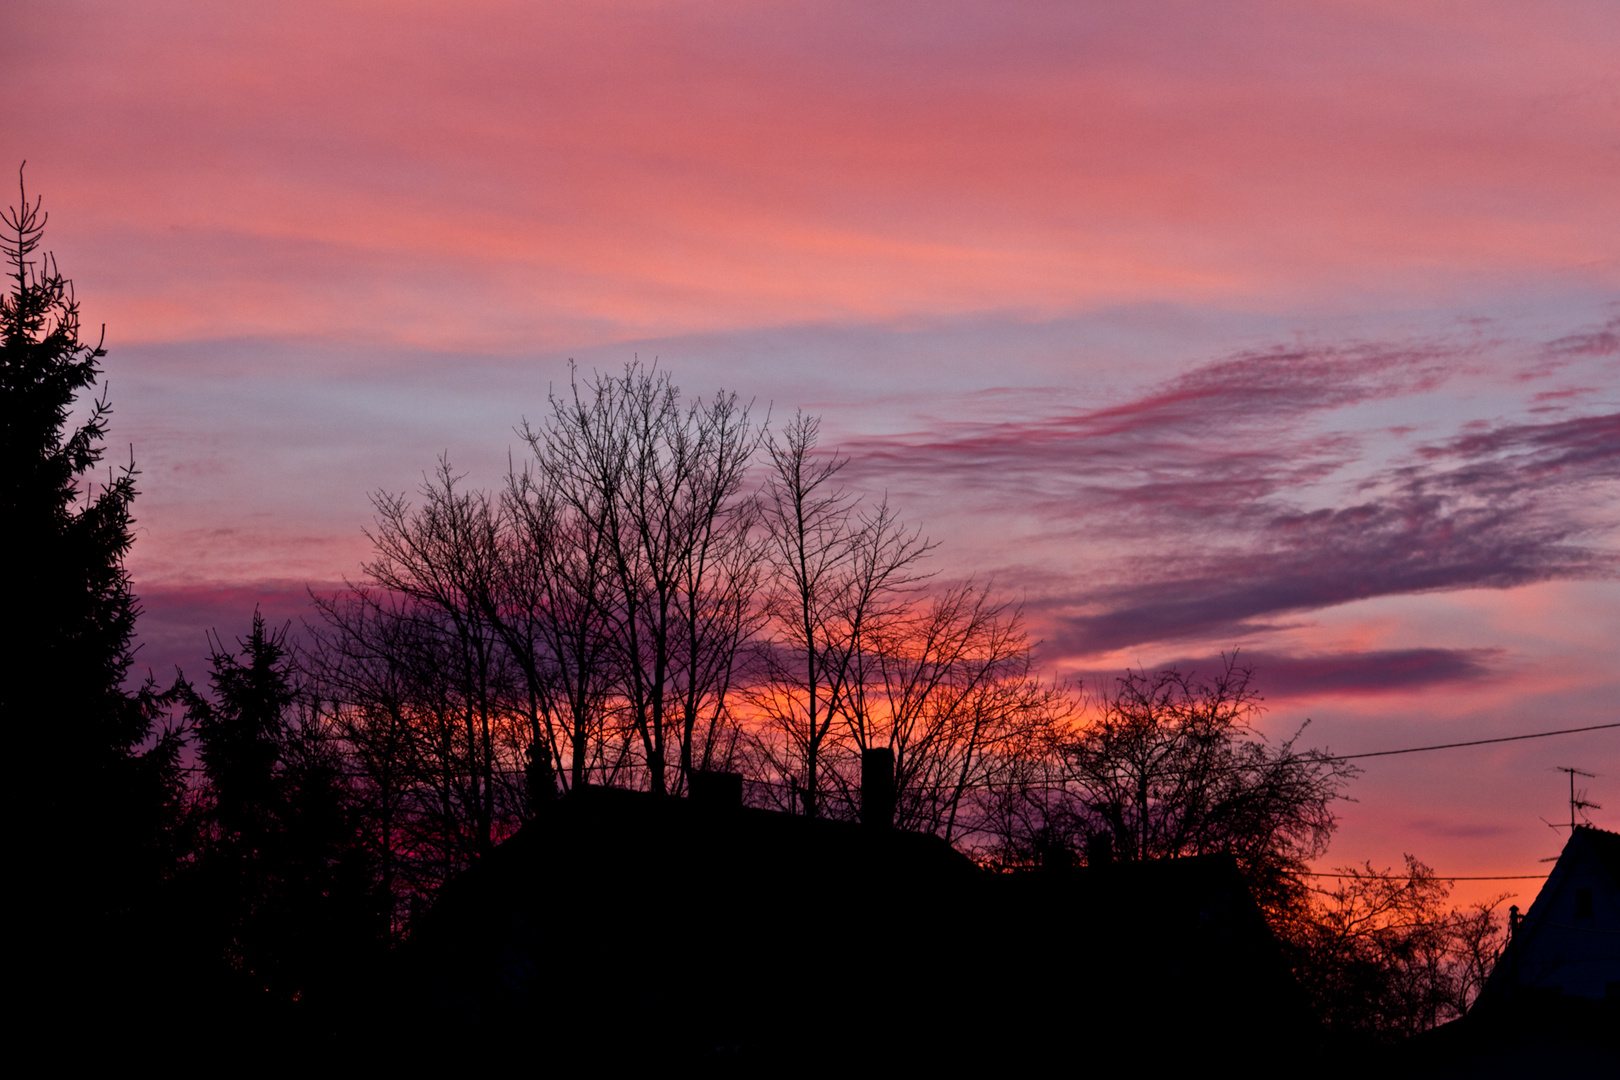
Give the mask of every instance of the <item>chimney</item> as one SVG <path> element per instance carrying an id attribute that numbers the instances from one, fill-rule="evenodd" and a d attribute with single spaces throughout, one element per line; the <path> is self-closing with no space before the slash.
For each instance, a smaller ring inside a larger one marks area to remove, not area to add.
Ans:
<path id="1" fill-rule="evenodd" d="M 876 829 L 887 830 L 892 828 L 895 808 L 894 773 L 895 767 L 893 751 L 887 747 L 863 750 L 861 784 L 861 822 Z"/>
<path id="2" fill-rule="evenodd" d="M 742 806 L 742 777 L 739 773 L 692 769 L 688 774 L 688 798 L 693 804 L 718 810 L 737 809 Z"/>

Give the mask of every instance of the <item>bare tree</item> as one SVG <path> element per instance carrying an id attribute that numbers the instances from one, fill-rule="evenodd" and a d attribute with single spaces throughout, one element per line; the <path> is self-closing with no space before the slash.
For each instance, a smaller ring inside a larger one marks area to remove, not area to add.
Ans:
<path id="1" fill-rule="evenodd" d="M 464 635 L 470 620 L 457 621 L 421 598 L 372 583 L 355 584 L 336 596 L 315 598 L 319 618 L 307 626 L 300 661 L 341 748 L 357 813 L 373 853 L 380 888 L 393 899 L 392 932 L 405 932 L 410 910 L 516 830 L 529 807 L 525 766 L 533 730 L 523 685 L 487 625 L 485 648 Z"/>
<path id="2" fill-rule="evenodd" d="M 1404 871 L 1376 870 L 1370 865 L 1340 868 L 1336 887 L 1318 891 L 1311 918 L 1294 935 L 1300 979 L 1330 1030 L 1393 1041 L 1421 1032 L 1463 1014 L 1480 989 L 1504 934 L 1493 912 L 1507 897 L 1507 893 L 1464 910 L 1444 906 L 1451 890 L 1427 865 L 1408 855 Z"/>
<path id="3" fill-rule="evenodd" d="M 901 618 L 887 621 L 873 637 L 869 664 L 863 663 L 877 678 L 857 681 L 847 709 L 851 740 L 858 749 L 884 745 L 894 752 L 897 823 L 955 842 L 966 832 L 984 832 L 984 793 L 1017 776 L 1015 757 L 1043 744 L 1073 711 L 1066 687 L 1042 682 L 1035 672 L 1032 648 L 1018 609 L 994 600 L 988 588 L 970 581 L 939 593 Z"/>
<path id="4" fill-rule="evenodd" d="M 606 534 L 591 526 L 596 517 L 568 499 L 559 470 L 543 467 L 510 471 L 502 505 L 504 519 L 500 592 L 503 601 L 492 614 L 526 679 L 538 713 L 544 718 L 545 750 L 553 761 L 568 763 L 562 782 L 565 789 L 586 785 L 594 773 L 599 783 L 613 782 L 612 760 L 606 751 L 611 732 L 608 717 L 612 680 L 613 608 L 611 602 L 613 567 Z M 539 456 L 543 450 L 542 436 L 526 426 L 521 432 Z"/>
<path id="5" fill-rule="evenodd" d="M 1277 920 L 1304 901 L 1300 875 L 1307 860 L 1323 853 L 1336 823 L 1331 807 L 1355 769 L 1316 750 L 1295 750 L 1298 734 L 1273 749 L 1251 726 L 1261 700 L 1253 685 L 1253 669 L 1238 663 L 1235 654 L 1214 675 L 1201 679 L 1173 668 L 1152 673 L 1128 671 L 1098 702 L 1098 716 L 1060 749 L 1067 794 L 1081 830 L 1107 838 L 1116 856 L 1133 861 L 1222 852 L 1235 855 L 1262 906 Z"/>
<path id="6" fill-rule="evenodd" d="M 453 838 L 463 831 L 452 826 L 452 803 L 437 796 L 447 791 L 444 763 L 436 766 L 427 747 L 443 743 L 430 737 L 426 711 L 421 706 L 421 671 L 435 658 L 406 598 L 361 585 L 335 597 L 313 596 L 318 621 L 306 624 L 300 662 L 310 679 L 312 695 L 327 712 L 339 739 L 351 781 L 352 809 L 374 857 L 380 892 L 390 900 L 390 934 L 397 939 L 406 932 L 412 902 L 431 895 L 442 881 L 465 866 L 467 858 Z"/>
<path id="7" fill-rule="evenodd" d="M 414 645 L 433 651 L 418 670 L 416 706 L 434 719 L 433 736 L 442 800 L 453 819 L 469 827 L 473 855 L 484 854 L 509 831 L 513 803 L 523 801 L 513 778 L 524 773 L 512 760 L 533 742 L 538 721 L 528 699 L 515 688 L 511 660 L 497 624 L 490 618 L 501 573 L 497 513 L 490 497 L 479 491 L 463 491 L 447 460 L 442 460 L 439 471 L 421 487 L 422 505 L 416 509 L 403 497 L 380 492 L 375 498 L 377 529 L 371 536 L 377 558 L 363 566 L 369 579 L 382 589 L 411 601 L 405 615 L 414 622 Z"/>
<path id="8" fill-rule="evenodd" d="M 639 741 L 648 786 L 656 795 L 670 792 L 693 766 L 693 746 L 700 726 L 723 722 L 740 646 L 749 633 L 753 570 L 751 530 L 755 511 L 742 490 L 748 464 L 759 438 L 737 396 L 720 392 L 682 408 L 679 390 L 667 374 L 649 371 L 634 363 L 620 376 L 597 375 L 588 388 L 573 380 L 568 398 L 553 396 L 549 422 L 526 436 L 560 503 L 601 548 L 610 570 L 611 594 L 605 607 L 616 689 Z M 680 770 L 673 786 L 667 774 L 672 752 Z"/>
<path id="9" fill-rule="evenodd" d="M 823 761 L 838 716 L 848 711 L 863 648 L 879 634 L 879 627 L 896 617 L 921 579 L 919 564 L 932 546 L 917 532 L 904 529 L 884 502 L 862 515 L 856 497 L 836 481 L 847 460 L 836 454 L 817 454 L 819 419 L 800 414 L 767 446 L 772 465 L 761 498 L 771 575 L 763 597 L 770 635 L 761 649 L 763 676 L 752 689 L 751 701 L 768 729 L 760 743 L 767 764 L 797 792 L 796 808 L 816 817 L 824 784 Z"/>
<path id="10" fill-rule="evenodd" d="M 708 401 L 693 404 L 686 421 L 695 428 L 695 465 L 681 500 L 686 540 L 677 547 L 675 605 L 677 631 L 675 691 L 679 720 L 682 777 L 695 768 L 729 767 L 736 730 L 729 706 L 739 673 L 739 659 L 762 621 L 756 597 L 762 582 L 762 544 L 758 536 L 759 504 L 755 497 L 742 491 L 749 462 L 763 434 L 750 428 L 747 412 L 733 395 L 718 393 Z"/>

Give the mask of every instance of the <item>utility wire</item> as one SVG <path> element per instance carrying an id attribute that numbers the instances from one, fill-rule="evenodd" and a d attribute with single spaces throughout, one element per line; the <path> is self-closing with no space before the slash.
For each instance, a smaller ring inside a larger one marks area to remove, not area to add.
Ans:
<path id="1" fill-rule="evenodd" d="M 1431 874 L 1429 876 L 1436 880 L 1449 881 L 1496 881 L 1519 880 L 1544 880 L 1549 875 L 1508 875 L 1486 876 L 1464 876 Z M 1321 878 L 1348 879 L 1365 879 L 1371 875 L 1365 874 L 1353 874 L 1310 872 L 1303 872 L 1301 876 Z"/>
<path id="2" fill-rule="evenodd" d="M 1322 760 L 1340 761 L 1429 751 L 1523 740 L 1590 731 L 1620 728 L 1620 722 L 1600 725 L 1472 741 L 1356 754 L 1329 756 Z"/>

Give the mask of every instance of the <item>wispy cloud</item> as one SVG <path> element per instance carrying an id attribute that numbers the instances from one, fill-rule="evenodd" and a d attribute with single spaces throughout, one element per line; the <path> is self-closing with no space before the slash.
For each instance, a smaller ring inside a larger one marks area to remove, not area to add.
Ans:
<path id="1" fill-rule="evenodd" d="M 1142 642 L 1253 632 L 1259 620 L 1377 596 L 1463 588 L 1503 588 L 1551 579 L 1610 576 L 1620 567 L 1615 551 L 1581 542 L 1614 507 L 1583 503 L 1582 496 L 1591 486 L 1620 480 L 1620 417 L 1619 413 L 1541 425 L 1511 424 L 1422 449 L 1420 463 L 1403 466 L 1369 480 L 1363 487 L 1387 489 L 1378 496 L 1348 506 L 1274 515 L 1244 535 L 1225 537 L 1229 544 L 1161 574 L 1098 590 L 1082 599 L 1093 611 L 1060 619 L 1057 647 L 1084 654 Z M 1143 560 L 1133 560 L 1133 569 L 1152 570 Z"/>
<path id="2" fill-rule="evenodd" d="M 1249 353 L 1207 365 L 1122 405 L 1049 417 L 1027 425 L 967 426 L 864 443 L 854 448 L 858 470 L 896 482 L 942 484 L 1040 515 L 1051 530 L 1105 538 L 1114 546 L 1100 576 L 1042 599 L 1051 646 L 1067 657 L 1102 653 L 1141 643 L 1244 636 L 1301 613 L 1372 597 L 1466 588 L 1503 588 L 1547 580 L 1611 576 L 1620 564 L 1603 533 L 1620 521 L 1613 489 L 1620 476 L 1620 411 L 1534 420 L 1451 421 L 1451 431 L 1407 444 L 1411 432 L 1340 430 L 1331 425 L 1351 405 L 1430 392 L 1469 366 L 1468 350 L 1437 346 Z M 1589 348 L 1603 349 L 1601 335 L 1573 335 Z"/>
<path id="3" fill-rule="evenodd" d="M 1246 353 L 1200 367 L 1134 400 L 1102 409 L 1071 410 L 1032 421 L 984 425 L 959 424 L 911 434 L 849 444 L 854 476 L 881 482 L 975 492 L 999 506 L 1013 506 L 1058 518 L 1083 512 L 1088 530 L 1142 531 L 1146 517 L 1158 528 L 1170 517 L 1209 528 L 1219 519 L 1246 520 L 1267 512 L 1256 503 L 1280 492 L 1321 481 L 1358 459 L 1362 448 L 1356 439 L 1335 431 L 1307 430 L 1306 421 L 1329 411 L 1436 388 L 1467 360 L 1466 349 L 1432 346 L 1283 349 Z"/>
<path id="4" fill-rule="evenodd" d="M 1256 687 L 1267 699 L 1290 698 L 1326 694 L 1337 696 L 1361 696 L 1410 691 L 1433 686 L 1480 682 L 1497 676 L 1496 666 L 1503 656 L 1502 649 L 1413 648 L 1296 654 L 1258 650 L 1243 650 L 1238 659 L 1256 671 Z M 1222 661 L 1207 657 L 1168 661 L 1163 666 L 1174 666 L 1187 673 L 1209 672 L 1221 669 Z M 1114 674 L 1098 672 L 1086 679 L 1090 685 L 1106 687 Z"/>

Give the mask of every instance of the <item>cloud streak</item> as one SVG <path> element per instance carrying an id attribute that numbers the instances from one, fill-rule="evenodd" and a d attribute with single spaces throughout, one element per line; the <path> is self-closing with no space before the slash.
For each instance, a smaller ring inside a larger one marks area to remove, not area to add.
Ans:
<path id="1" fill-rule="evenodd" d="M 1296 654 L 1244 649 L 1238 659 L 1256 671 L 1256 686 L 1268 699 L 1291 698 L 1320 695 L 1365 696 L 1400 693 L 1438 686 L 1478 683 L 1497 677 L 1496 666 L 1504 654 L 1498 649 L 1413 648 Z M 1221 669 L 1222 661 L 1207 657 L 1200 659 L 1185 658 L 1161 664 L 1188 672 L 1208 672 Z M 1114 676 L 1097 672 L 1086 679 L 1088 684 L 1106 688 Z"/>
<path id="2" fill-rule="evenodd" d="M 1393 478 L 1393 490 L 1381 497 L 1343 507 L 1276 515 L 1245 537 L 1245 549 L 1209 554 L 1188 571 L 1102 590 L 1085 599 L 1101 611 L 1061 618 L 1058 647 L 1085 654 L 1143 642 L 1251 632 L 1260 620 L 1380 596 L 1468 588 L 1503 588 L 1556 579 L 1611 576 L 1620 566 L 1614 551 L 1579 542 L 1600 524 L 1576 502 L 1586 488 L 1620 479 L 1620 413 L 1543 425 L 1512 425 L 1426 449 L 1431 463 L 1403 467 L 1367 483 L 1378 487 Z"/>
<path id="3" fill-rule="evenodd" d="M 1468 369 L 1468 349 L 1430 347 L 1248 353 L 1204 366 L 1121 405 L 1051 417 L 1029 425 L 968 426 L 861 443 L 851 448 L 864 480 L 978 493 L 1001 510 L 1016 506 L 1039 515 L 1051 530 L 1107 539 L 1114 547 L 1113 568 L 1104 578 L 1039 601 L 1050 623 L 1048 643 L 1064 656 L 1093 655 L 1147 642 L 1238 637 L 1276 627 L 1279 619 L 1371 597 L 1613 576 L 1620 564 L 1607 532 L 1620 523 L 1620 412 L 1465 423 L 1451 433 L 1412 443 L 1410 433 L 1335 427 L 1356 405 L 1428 394 Z M 1602 353 L 1602 335 L 1587 335 L 1585 349 Z"/>
<path id="4" fill-rule="evenodd" d="M 1132 401 L 1103 409 L 1075 410 L 1033 421 L 990 425 L 958 424 L 927 432 L 848 443 L 854 475 L 932 484 L 945 477 L 952 485 L 1005 495 L 1021 504 L 1044 497 L 1055 503 L 1108 504 L 1114 492 L 1129 488 L 1133 507 L 1147 503 L 1204 514 L 1325 476 L 1352 460 L 1361 449 L 1354 441 L 1329 431 L 1301 438 L 1298 427 L 1316 414 L 1434 389 L 1451 377 L 1467 356 L 1463 349 L 1438 347 L 1364 348 L 1282 349 L 1247 353 L 1200 367 Z M 1050 483 L 1028 483 L 1039 474 Z"/>

